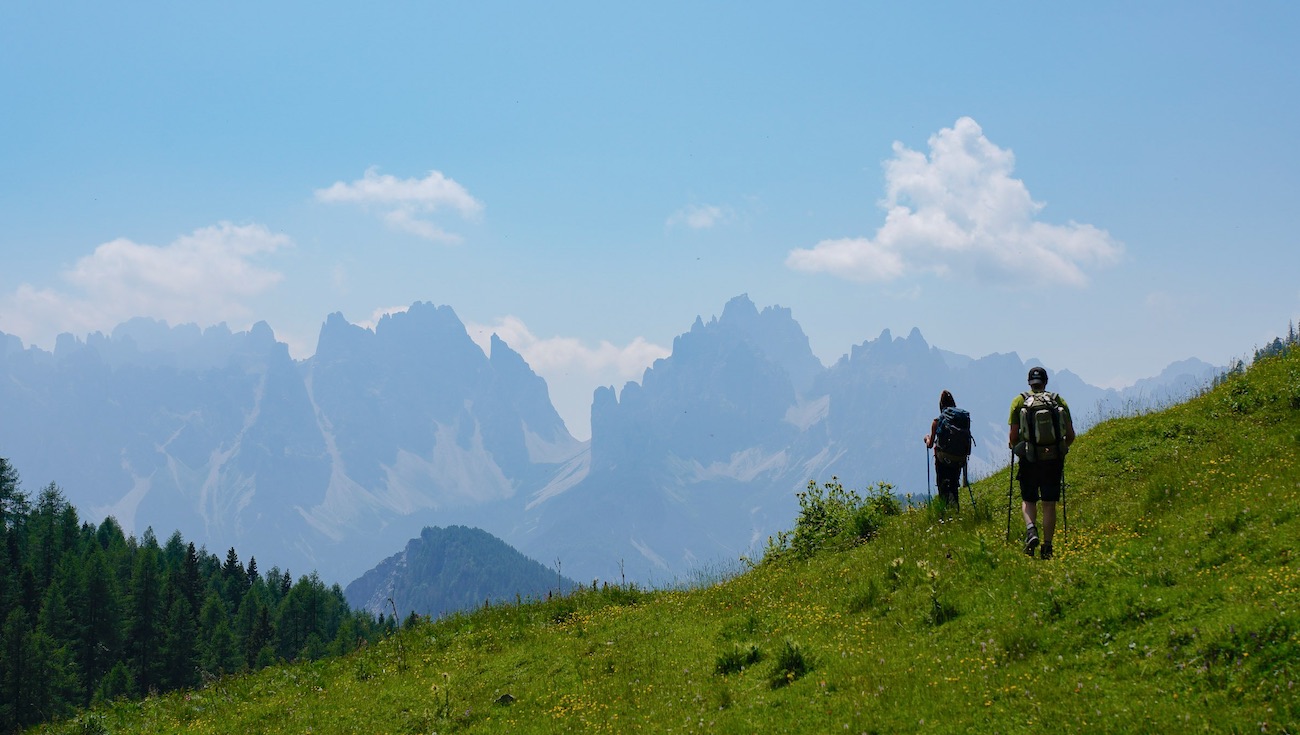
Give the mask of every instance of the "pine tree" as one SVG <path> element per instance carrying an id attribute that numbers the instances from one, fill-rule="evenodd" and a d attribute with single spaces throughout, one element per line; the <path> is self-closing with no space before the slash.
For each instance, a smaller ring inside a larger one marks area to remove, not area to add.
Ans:
<path id="1" fill-rule="evenodd" d="M 93 692 L 97 684 L 124 655 L 121 631 L 121 611 L 122 605 L 116 579 L 112 574 L 104 553 L 97 544 L 91 548 L 85 562 L 85 572 L 82 582 L 82 636 L 76 649 L 77 658 L 89 690 Z"/>
<path id="2" fill-rule="evenodd" d="M 110 701 L 135 696 L 139 690 L 138 685 L 131 673 L 130 668 L 124 660 L 116 664 L 101 681 L 96 690 L 93 700 L 97 702 Z"/>
<path id="3" fill-rule="evenodd" d="M 218 676 L 240 670 L 242 666 L 242 661 L 235 636 L 230 627 L 228 610 L 220 595 L 211 590 L 205 600 L 200 616 L 200 666 L 208 676 Z"/>
<path id="4" fill-rule="evenodd" d="M 231 610 L 237 611 L 241 601 L 247 591 L 248 574 L 240 562 L 235 548 L 231 547 L 228 551 L 225 563 L 222 568 L 222 583 L 225 593 L 224 598 Z"/>
<path id="5" fill-rule="evenodd" d="M 7 528 L 13 528 L 16 523 L 27 515 L 29 510 L 29 500 L 26 494 L 21 489 L 18 473 L 10 464 L 7 459 L 0 457 L 0 526 Z"/>
<path id="6" fill-rule="evenodd" d="M 202 582 L 198 554 L 193 543 L 191 541 L 187 546 L 180 573 L 180 582 L 183 593 L 193 608 L 198 611 L 201 600 Z"/>
<path id="7" fill-rule="evenodd" d="M 37 696 L 33 688 L 39 666 L 32 640 L 32 630 L 26 609 L 14 607 L 0 628 L 0 730 L 8 732 L 38 721 L 38 707 Z"/>
<path id="8" fill-rule="evenodd" d="M 261 603 L 256 592 L 250 589 L 239 602 L 239 610 L 235 617 L 233 631 L 238 642 L 244 665 L 251 668 L 257 657 L 257 650 L 261 649 L 260 641 L 253 640 L 253 633 L 257 625 L 257 617 L 261 608 Z"/>
<path id="9" fill-rule="evenodd" d="M 80 636 L 80 626 L 64 595 L 61 580 L 56 579 L 46 593 L 33 642 L 40 668 L 37 674 L 40 680 L 35 685 L 42 720 L 67 714 L 82 703 L 83 687 L 74 651 L 75 645 Z M 65 568 L 70 565 L 64 564 L 60 568 Z"/>
<path id="10" fill-rule="evenodd" d="M 199 683 L 198 677 L 199 655 L 196 638 L 198 629 L 195 612 L 189 601 L 180 590 L 173 590 L 166 596 L 171 598 L 166 611 L 163 632 L 161 685 L 164 689 L 191 688 Z"/>
<path id="11" fill-rule="evenodd" d="M 161 644 L 160 625 L 162 594 L 157 545 L 144 545 L 136 555 L 127 601 L 125 646 L 131 675 L 136 685 L 143 691 L 148 691 L 159 684 L 162 660 L 160 653 Z"/>
<path id="12" fill-rule="evenodd" d="M 254 654 L 250 662 L 251 667 L 260 670 L 274 661 L 274 631 L 271 621 L 270 609 L 266 606 L 259 606 L 257 615 L 246 649 Z M 266 661 L 269 655 L 270 661 Z"/>

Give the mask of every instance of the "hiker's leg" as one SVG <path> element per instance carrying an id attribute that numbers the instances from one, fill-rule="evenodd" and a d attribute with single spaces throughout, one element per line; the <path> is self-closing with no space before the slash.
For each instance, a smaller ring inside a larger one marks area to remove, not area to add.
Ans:
<path id="1" fill-rule="evenodd" d="M 959 507 L 960 466 L 941 462 L 936 465 L 940 494 L 947 504 L 955 510 Z"/>
<path id="2" fill-rule="evenodd" d="M 1042 503 L 1043 516 L 1041 540 L 1045 545 L 1051 545 L 1052 543 L 1057 513 L 1057 502 L 1044 500 Z"/>
<path id="3" fill-rule="evenodd" d="M 1062 463 L 1058 461 L 1044 466 L 1041 478 L 1041 495 L 1043 510 L 1042 540 L 1044 544 L 1051 544 L 1056 523 L 1056 507 L 1060 497 L 1063 467 Z"/>
<path id="4" fill-rule="evenodd" d="M 1022 513 L 1026 527 L 1036 525 L 1037 521 L 1037 501 L 1022 501 Z"/>
<path id="5" fill-rule="evenodd" d="M 1022 514 L 1026 527 L 1037 525 L 1037 504 L 1040 498 L 1039 490 L 1040 474 L 1036 465 L 1032 463 L 1022 463 L 1019 476 L 1022 501 Z"/>

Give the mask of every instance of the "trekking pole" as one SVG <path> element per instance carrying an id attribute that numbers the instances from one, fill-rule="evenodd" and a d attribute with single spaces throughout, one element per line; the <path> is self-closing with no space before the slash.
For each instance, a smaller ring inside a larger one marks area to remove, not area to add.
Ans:
<path id="1" fill-rule="evenodd" d="M 930 448 L 927 446 L 926 451 L 927 487 L 927 505 L 932 501 L 931 494 L 930 471 L 930 464 L 931 460 L 930 455 Z"/>
<path id="2" fill-rule="evenodd" d="M 1066 520 L 1066 481 L 1064 467 L 1064 461 L 1062 467 L 1061 507 L 1061 526 L 1062 534 L 1064 535 L 1067 527 Z"/>
<path id="3" fill-rule="evenodd" d="M 1012 491 L 1014 484 L 1014 476 L 1015 456 L 1013 448 L 1011 455 L 1011 461 L 1009 469 L 1009 486 L 1008 493 L 1007 520 L 1006 541 L 1010 543 L 1011 514 L 1012 498 Z"/>
<path id="4" fill-rule="evenodd" d="M 972 513 L 976 511 L 975 504 L 975 500 L 973 494 L 973 490 L 969 484 L 968 469 L 968 460 L 964 461 L 962 470 L 963 474 L 963 481 L 968 491 L 971 502 Z"/>

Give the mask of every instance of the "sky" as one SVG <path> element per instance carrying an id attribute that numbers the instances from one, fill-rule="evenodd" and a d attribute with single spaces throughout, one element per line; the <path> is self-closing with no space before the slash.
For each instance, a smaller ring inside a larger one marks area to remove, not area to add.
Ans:
<path id="1" fill-rule="evenodd" d="M 242 330 L 264 320 L 297 359 L 309 358 L 329 313 L 366 326 L 417 301 L 451 306 L 482 346 L 496 332 L 546 380 L 557 409 L 575 437 L 587 439 L 592 390 L 637 380 L 699 316 L 708 322 L 735 295 L 790 309 L 825 365 L 888 329 L 898 337 L 917 327 L 930 344 L 972 357 L 1013 352 L 1105 387 L 1127 386 L 1189 356 L 1223 365 L 1280 335 L 1300 316 L 1300 108 L 1300 4 L 1276 2 L 935 3 L 765 2 L 24 3 L 0 1 L 0 332 L 49 350 L 59 334 L 107 333 L 132 316 Z"/>

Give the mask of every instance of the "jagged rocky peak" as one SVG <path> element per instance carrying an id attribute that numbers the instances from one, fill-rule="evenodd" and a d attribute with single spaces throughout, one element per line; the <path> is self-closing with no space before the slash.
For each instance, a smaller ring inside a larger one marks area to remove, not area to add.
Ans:
<path id="1" fill-rule="evenodd" d="M 747 341 L 767 360 L 777 365 L 787 373 L 797 391 L 803 394 L 825 368 L 812 351 L 808 338 L 794 318 L 791 309 L 777 305 L 767 306 L 760 312 L 746 293 L 729 300 L 724 306 L 721 317 L 714 317 L 707 324 L 698 316 L 689 333 L 692 338 L 713 331 Z M 674 343 L 674 354 L 682 340 L 680 336 Z"/>
<path id="2" fill-rule="evenodd" d="M 59 335 L 54 355 L 61 360 L 73 355 L 88 355 L 77 359 L 97 359 L 114 368 L 130 365 L 146 367 L 168 367 L 180 369 L 203 370 L 225 367 L 234 359 L 246 363 L 263 361 L 272 356 L 287 355 L 287 346 L 277 342 L 270 326 L 261 320 L 245 332 L 232 332 L 224 322 L 201 329 L 195 322 L 171 326 L 166 321 L 137 317 L 117 325 L 108 335 L 98 331 L 88 334 L 84 341 L 70 334 Z"/>
<path id="3" fill-rule="evenodd" d="M 319 333 L 315 359 L 320 362 L 327 362 L 366 349 L 375 336 L 371 330 L 349 323 L 340 311 L 329 314 Z"/>
<path id="4" fill-rule="evenodd" d="M 376 326 L 375 333 L 382 340 L 404 340 L 412 338 L 462 337 L 469 340 L 466 328 L 450 306 L 437 306 L 429 302 L 414 302 L 404 311 L 385 314 Z"/>
<path id="5" fill-rule="evenodd" d="M 24 351 L 24 347 L 21 339 L 16 336 L 7 334 L 0 332 L 0 356 L 7 356 L 11 354 L 20 353 Z"/>
<path id="6" fill-rule="evenodd" d="M 497 371 L 509 371 L 526 372 L 530 374 L 534 374 L 521 355 L 513 349 L 495 333 L 490 336 L 489 355 L 489 362 Z"/>
<path id="7" fill-rule="evenodd" d="M 510 347 L 495 333 L 491 335 L 488 360 L 490 368 L 491 384 L 490 392 L 496 394 L 514 408 L 529 429 L 546 440 L 572 442 L 572 438 L 550 400 L 548 387 L 545 381 L 533 371 L 521 355 Z"/>
<path id="8" fill-rule="evenodd" d="M 478 375 L 487 368 L 487 359 L 482 350 L 470 337 L 467 330 L 450 306 L 436 306 L 428 302 L 416 302 L 404 311 L 385 315 L 379 322 L 375 330 L 378 351 L 385 361 L 415 369 L 436 373 L 443 377 L 442 383 L 464 385 L 475 380 Z"/>
<path id="9" fill-rule="evenodd" d="M 890 356 L 896 359 L 902 359 L 920 353 L 929 352 L 931 348 L 917 327 L 913 327 L 906 337 L 894 337 L 889 328 L 884 328 L 877 338 L 852 346 L 848 356 L 851 362 L 871 356 L 879 358 Z"/>

